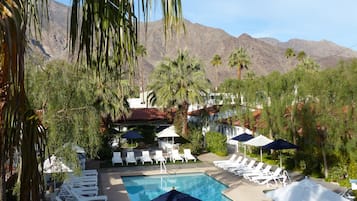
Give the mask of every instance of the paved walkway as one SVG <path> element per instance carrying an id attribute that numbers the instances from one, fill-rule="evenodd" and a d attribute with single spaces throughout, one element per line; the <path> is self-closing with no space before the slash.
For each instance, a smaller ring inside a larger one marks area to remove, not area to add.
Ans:
<path id="1" fill-rule="evenodd" d="M 234 201 L 270 201 L 270 199 L 265 196 L 263 192 L 265 190 L 270 190 L 279 187 L 275 186 L 258 185 L 242 178 L 234 175 L 226 171 L 224 171 L 213 166 L 212 161 L 226 159 L 229 157 L 219 157 L 210 153 L 199 155 L 200 162 L 184 164 L 180 163 L 167 165 L 168 173 L 204 172 L 230 187 L 225 191 L 223 192 L 226 196 Z M 152 166 L 146 166 L 118 167 L 102 169 L 99 170 L 100 174 L 100 178 L 99 178 L 101 193 L 108 196 L 108 201 L 130 201 L 121 178 L 121 176 L 144 175 L 162 174 L 157 164 Z M 332 190 L 340 193 L 344 189 L 338 186 L 320 181 L 317 181 Z M 296 174 L 291 174 L 292 180 L 300 179 L 304 176 Z M 90 165 L 92 168 L 99 167 L 98 163 L 97 165 Z"/>

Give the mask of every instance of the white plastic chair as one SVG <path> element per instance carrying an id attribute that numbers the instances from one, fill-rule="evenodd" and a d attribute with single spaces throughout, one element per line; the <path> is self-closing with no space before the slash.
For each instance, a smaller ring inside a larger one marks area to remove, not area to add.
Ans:
<path id="1" fill-rule="evenodd" d="M 162 162 L 166 163 L 166 160 L 164 156 L 163 157 L 163 153 L 162 150 L 156 150 L 155 153 L 154 159 L 156 162 L 157 165 L 159 163 L 157 162 Z"/>
<path id="2" fill-rule="evenodd" d="M 229 170 L 227 169 L 242 167 L 244 164 L 245 166 L 248 161 L 248 158 L 242 158 L 244 159 L 239 162 L 238 160 L 234 162 L 231 164 L 224 165 L 222 168 L 225 170 Z"/>
<path id="3" fill-rule="evenodd" d="M 228 171 L 238 175 L 239 174 L 243 171 L 245 170 L 252 169 L 256 161 L 254 159 L 250 161 L 247 165 L 243 165 L 238 167 L 229 169 Z"/>
<path id="4" fill-rule="evenodd" d="M 195 157 L 191 154 L 191 150 L 189 149 L 184 149 L 184 158 L 187 163 L 189 160 L 194 160 L 192 161 L 196 162 L 196 157 Z"/>
<path id="5" fill-rule="evenodd" d="M 174 164 L 176 160 L 181 160 L 183 164 L 184 160 L 180 155 L 178 151 L 179 150 L 174 149 L 173 151 L 172 149 L 171 159 L 173 162 Z"/>
<path id="6" fill-rule="evenodd" d="M 220 168 L 224 168 L 225 166 L 229 166 L 233 164 L 238 164 L 242 161 L 243 157 L 241 156 L 238 157 L 235 159 L 236 160 L 224 162 L 220 163 L 219 162 L 216 166 Z"/>
<path id="7" fill-rule="evenodd" d="M 127 155 L 125 160 L 127 165 L 130 163 L 135 163 L 136 166 L 137 164 L 137 162 L 135 157 L 134 152 L 130 151 L 131 152 L 127 152 Z"/>
<path id="8" fill-rule="evenodd" d="M 263 184 L 267 184 L 272 181 L 274 181 L 277 185 L 277 181 L 283 177 L 281 176 L 285 176 L 280 174 L 284 171 L 280 168 L 277 168 L 274 172 L 267 175 L 253 177 L 252 180 L 253 182 L 263 185 Z"/>
<path id="9" fill-rule="evenodd" d="M 357 190 L 357 179 L 350 179 L 351 187 L 352 190 Z"/>
<path id="10" fill-rule="evenodd" d="M 112 160 L 112 164 L 113 166 L 117 163 L 121 163 L 123 166 L 123 162 L 121 156 L 121 152 L 113 152 Z"/>
<path id="11" fill-rule="evenodd" d="M 149 151 L 145 150 L 147 151 L 142 151 L 142 157 L 141 155 L 140 160 L 144 166 L 145 161 L 146 162 L 151 162 L 149 163 L 153 164 L 153 161 L 150 156 Z"/>
<path id="12" fill-rule="evenodd" d="M 108 199 L 106 195 L 102 195 L 90 196 L 85 196 L 77 194 L 78 193 L 72 190 L 71 193 L 72 197 L 73 196 L 75 200 L 80 201 L 107 201 Z"/>
<path id="13" fill-rule="evenodd" d="M 264 164 L 263 162 L 259 162 L 255 167 L 247 168 L 237 171 L 234 172 L 235 176 L 236 175 L 242 176 L 244 174 L 253 172 L 257 172 L 261 170 Z"/>
<path id="14" fill-rule="evenodd" d="M 237 156 L 238 155 L 234 154 L 227 160 L 219 160 L 213 161 L 213 163 L 215 166 L 219 166 L 221 164 L 233 162 L 237 157 Z"/>
<path id="15" fill-rule="evenodd" d="M 244 178 L 249 180 L 252 181 L 252 178 L 258 176 L 268 175 L 270 171 L 270 169 L 273 167 L 270 165 L 266 165 L 264 169 L 260 171 L 261 170 L 256 171 L 252 171 L 247 173 L 244 173 L 243 176 Z"/>

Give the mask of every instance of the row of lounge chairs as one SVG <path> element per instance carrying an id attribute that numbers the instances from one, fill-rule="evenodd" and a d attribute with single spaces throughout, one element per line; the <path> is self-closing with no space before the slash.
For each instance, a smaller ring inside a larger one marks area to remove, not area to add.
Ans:
<path id="1" fill-rule="evenodd" d="M 112 163 L 112 165 L 119 164 L 124 165 L 124 160 L 127 166 L 128 165 L 133 162 L 136 166 L 138 161 L 142 163 L 144 165 L 145 163 L 149 163 L 153 164 L 154 160 L 157 165 L 160 161 L 166 163 L 166 159 L 163 154 L 162 150 L 157 150 L 155 151 L 155 155 L 151 158 L 149 151 L 145 150 L 144 152 L 143 150 L 141 156 L 137 157 L 135 157 L 134 151 L 130 151 L 126 153 L 126 157 L 122 157 L 121 152 L 113 152 Z M 169 154 L 169 158 L 174 164 L 176 161 L 187 162 L 190 160 L 196 162 L 196 157 L 193 156 L 190 149 L 184 149 L 184 153 L 183 155 L 179 154 L 178 150 L 172 150 L 171 154 Z"/>
<path id="2" fill-rule="evenodd" d="M 98 172 L 95 170 L 82 170 L 82 172 L 80 176 L 70 174 L 68 179 L 64 181 L 64 182 L 61 186 L 60 190 L 56 196 L 56 201 L 72 200 L 83 201 L 107 201 L 108 199 L 106 195 L 98 195 Z"/>
<path id="3" fill-rule="evenodd" d="M 272 170 L 272 166 L 265 164 L 262 162 L 257 163 L 254 159 L 250 159 L 240 156 L 233 154 L 230 159 L 226 160 L 214 161 L 213 162 L 215 166 L 223 169 L 234 174 L 242 177 L 248 180 L 262 185 L 266 184 L 270 184 L 273 182 L 276 184 L 281 184 L 285 186 L 287 181 L 290 180 L 287 171 L 284 170 L 278 167 L 274 170 Z"/>

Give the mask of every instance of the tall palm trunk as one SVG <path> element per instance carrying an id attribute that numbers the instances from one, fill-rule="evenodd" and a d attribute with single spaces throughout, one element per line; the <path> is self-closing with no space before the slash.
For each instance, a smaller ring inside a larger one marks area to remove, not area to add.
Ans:
<path id="1" fill-rule="evenodd" d="M 182 105 L 182 114 L 181 112 L 182 116 L 182 136 L 187 139 L 188 137 L 188 120 L 187 116 L 188 114 L 188 110 L 189 104 L 185 101 Z"/>
<path id="2" fill-rule="evenodd" d="M 238 66 L 237 71 L 237 76 L 238 80 L 241 80 L 241 73 L 242 69 L 241 66 Z"/>

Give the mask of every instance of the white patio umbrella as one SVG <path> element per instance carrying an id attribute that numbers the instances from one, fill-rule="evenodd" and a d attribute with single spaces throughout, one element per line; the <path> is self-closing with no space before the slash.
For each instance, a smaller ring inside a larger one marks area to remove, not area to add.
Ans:
<path id="1" fill-rule="evenodd" d="M 49 174 L 55 173 L 68 172 L 73 172 L 73 170 L 65 164 L 64 164 L 60 158 L 58 158 L 54 155 L 50 156 L 52 157 L 46 159 L 44 162 L 43 168 L 43 172 Z M 56 188 L 55 181 L 54 179 L 54 188 Z"/>
<path id="2" fill-rule="evenodd" d="M 67 165 L 63 163 L 61 159 L 58 158 L 54 155 L 53 154 L 50 158 L 45 160 L 44 163 L 44 169 L 43 167 L 44 173 L 52 173 L 69 172 L 73 172 L 73 170 L 67 166 Z"/>
<path id="3" fill-rule="evenodd" d="M 265 195 L 275 201 L 349 201 L 336 193 L 311 180 L 311 179 L 306 178 L 300 181 L 294 182 L 284 187 L 274 190 L 266 192 Z"/>
<path id="4" fill-rule="evenodd" d="M 172 126 L 168 127 L 156 134 L 156 137 L 161 138 L 165 138 L 163 137 L 169 138 L 171 137 L 172 138 L 172 142 L 174 142 L 174 138 L 177 137 L 181 137 L 176 133 L 175 128 L 172 124 Z"/>
<path id="5" fill-rule="evenodd" d="M 262 135 L 260 135 L 258 136 L 253 138 L 243 143 L 243 144 L 248 145 L 259 147 L 260 147 L 260 156 L 262 162 L 262 146 L 263 146 L 272 142 L 273 140 L 270 139 Z"/>

